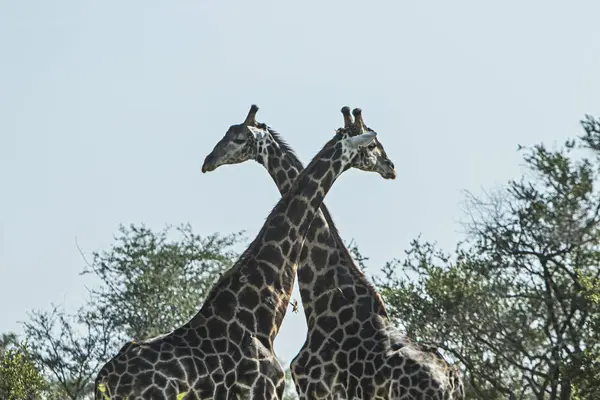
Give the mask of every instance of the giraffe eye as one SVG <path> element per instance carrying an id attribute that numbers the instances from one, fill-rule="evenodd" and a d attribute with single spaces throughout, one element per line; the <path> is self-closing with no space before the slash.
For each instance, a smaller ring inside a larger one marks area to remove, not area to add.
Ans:
<path id="1" fill-rule="evenodd" d="M 233 139 L 233 142 L 237 144 L 242 144 L 246 142 L 246 141 L 245 137 L 239 136 L 241 137 L 235 137 L 237 138 Z"/>

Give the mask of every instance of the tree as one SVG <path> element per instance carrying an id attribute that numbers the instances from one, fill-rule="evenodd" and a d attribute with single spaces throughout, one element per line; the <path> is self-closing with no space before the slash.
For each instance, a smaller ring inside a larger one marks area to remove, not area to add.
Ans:
<path id="1" fill-rule="evenodd" d="M 232 247 L 241 241 L 241 233 L 222 236 L 218 234 L 202 237 L 194 233 L 189 225 L 178 226 L 175 230 L 179 237 L 176 241 L 169 239 L 170 227 L 156 233 L 143 226 L 121 227 L 115 243 L 108 251 L 94 253 L 91 264 L 85 269 L 84 273 L 92 273 L 99 277 L 104 284 L 98 289 L 92 290 L 91 297 L 97 310 L 102 310 L 103 318 L 107 318 L 125 335 L 125 339 L 139 340 L 165 333 L 186 322 L 198 309 L 213 283 L 223 271 L 229 268 L 238 257 Z"/>
<path id="2" fill-rule="evenodd" d="M 68 398 L 73 400 L 92 397 L 93 381 L 100 367 L 128 340 L 149 338 L 169 331 L 184 323 L 197 311 L 214 280 L 237 259 L 234 246 L 241 241 L 241 233 L 222 236 L 218 234 L 202 237 L 194 233 L 189 225 L 180 226 L 174 229 L 169 227 L 157 232 L 142 226 L 132 225 L 128 227 L 121 227 L 113 245 L 106 251 L 93 253 L 91 262 L 87 263 L 83 273 L 91 273 L 100 278 L 101 285 L 91 290 L 88 301 L 74 314 L 67 313 L 60 307 L 54 306 L 49 310 L 33 311 L 25 325 L 25 331 L 31 342 L 31 348 L 34 359 L 39 362 L 51 382 L 53 396 L 60 399 Z"/>
<path id="3" fill-rule="evenodd" d="M 453 254 L 446 254 L 431 244 L 418 239 L 412 243 L 404 261 L 393 260 L 383 268 L 384 277 L 376 281 L 392 315 L 411 337 L 434 344 L 444 350 L 449 357 L 459 361 L 465 368 L 469 394 L 472 398 L 505 399 L 509 394 L 519 399 L 570 399 L 574 389 L 584 399 L 598 398 L 600 391 L 599 367 L 600 337 L 600 307 L 596 300 L 600 281 L 600 195 L 597 186 L 600 169 L 600 121 L 587 117 L 582 123 L 585 135 L 567 141 L 559 149 L 551 150 L 542 144 L 522 149 L 528 171 L 520 180 L 512 181 L 502 190 L 482 196 L 469 195 L 468 239 L 459 245 Z M 397 273 L 400 266 L 405 274 Z"/>
<path id="4" fill-rule="evenodd" d="M 582 399 L 600 398 L 600 352 L 597 347 L 585 348 L 579 371 L 580 372 L 572 375 L 574 389 L 573 398 Z M 597 306 L 600 306 L 600 282 L 592 277 L 580 274 L 581 282 L 583 287 L 582 294 L 586 299 Z M 596 313 L 591 322 L 593 332 L 600 332 L 600 319 Z"/>
<path id="5" fill-rule="evenodd" d="M 18 343 L 18 338 L 16 334 L 12 332 L 8 332 L 10 333 L 2 333 L 0 337 L 0 357 L 2 357 L 3 356 L 5 351 L 11 346 L 19 344 Z"/>
<path id="6" fill-rule="evenodd" d="M 112 321 L 100 314 L 101 310 L 93 310 L 89 305 L 80 309 L 76 314 L 68 314 L 60 307 L 54 305 L 50 311 L 34 311 L 30 316 L 30 320 L 24 324 L 26 335 L 31 339 L 31 348 L 36 361 L 44 367 L 49 376 L 50 384 L 50 390 L 55 398 L 66 399 L 80 399 L 93 396 L 93 381 L 97 372 L 103 363 L 112 353 L 113 349 L 119 345 L 117 340 L 118 332 Z"/>
<path id="7" fill-rule="evenodd" d="M 292 377 L 291 370 L 292 369 L 287 369 L 285 373 L 286 383 L 284 395 L 283 400 L 297 400 L 298 398 L 297 392 L 295 386 L 295 384 Z"/>
<path id="8" fill-rule="evenodd" d="M 34 399 L 42 395 L 46 388 L 46 382 L 39 370 L 31 355 L 27 342 L 16 343 L 16 335 L 12 334 L 3 334 L 3 348 L 0 357 L 0 398 L 6 400 L 11 400 Z M 7 344 L 4 339 L 10 339 Z"/>

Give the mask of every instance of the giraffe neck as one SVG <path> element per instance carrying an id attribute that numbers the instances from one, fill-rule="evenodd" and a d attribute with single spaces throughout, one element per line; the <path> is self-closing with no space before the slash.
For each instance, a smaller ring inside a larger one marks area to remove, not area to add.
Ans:
<path id="1" fill-rule="evenodd" d="M 326 302 L 325 298 L 334 296 L 340 287 L 349 286 L 365 293 L 373 300 L 369 303 L 359 302 L 355 308 L 367 308 L 363 311 L 356 314 L 372 317 L 379 316 L 387 320 L 388 316 L 382 299 L 373 286 L 359 269 L 345 245 L 337 230 L 326 206 L 322 204 L 313 221 L 305 240 L 298 264 L 298 282 L 305 315 L 309 328 L 321 312 L 315 303 L 319 298 L 321 302 Z M 283 141 L 278 133 L 269 129 L 272 137 L 262 148 L 262 153 L 258 156 L 257 161 L 264 166 L 276 184 L 282 196 L 288 192 L 296 178 L 304 168 L 297 156 L 285 141 Z"/>
<path id="2" fill-rule="evenodd" d="M 286 195 L 281 198 L 270 214 L 258 235 L 234 265 L 220 277 L 218 281 L 212 288 L 199 313 L 188 323 L 192 328 L 212 319 L 239 323 L 265 345 L 271 348 L 287 310 L 296 274 L 296 268 L 304 240 L 311 224 L 322 203 L 325 196 L 335 181 L 349 166 L 348 161 L 335 164 L 333 158 L 336 148 L 328 144 L 313 160 L 296 180 Z"/>

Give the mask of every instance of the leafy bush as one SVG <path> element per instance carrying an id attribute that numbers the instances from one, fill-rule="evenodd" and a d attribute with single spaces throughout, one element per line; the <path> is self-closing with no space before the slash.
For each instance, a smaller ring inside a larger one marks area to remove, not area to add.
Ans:
<path id="1" fill-rule="evenodd" d="M 43 393 L 46 388 L 46 382 L 32 358 L 27 342 L 24 342 L 19 344 L 10 346 L 4 350 L 0 362 L 0 398 L 6 400 L 17 400 L 38 398 Z"/>

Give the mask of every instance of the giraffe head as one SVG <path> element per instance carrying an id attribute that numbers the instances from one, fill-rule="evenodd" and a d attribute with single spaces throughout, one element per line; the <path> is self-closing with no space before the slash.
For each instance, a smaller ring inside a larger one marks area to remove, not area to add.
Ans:
<path id="1" fill-rule="evenodd" d="M 202 172 L 209 172 L 214 170 L 223 165 L 232 164 L 238 164 L 252 159 L 257 160 L 263 151 L 266 151 L 266 142 L 272 140 L 270 133 L 265 124 L 258 123 L 256 120 L 256 113 L 258 109 L 257 105 L 252 105 L 246 118 L 241 124 L 233 125 L 228 129 L 225 135 L 215 146 L 211 153 L 206 157 L 202 167 Z"/>
<path id="2" fill-rule="evenodd" d="M 376 171 L 379 160 L 379 154 L 377 146 L 375 146 L 377 133 L 371 130 L 371 131 L 359 133 L 358 135 L 349 135 L 344 132 L 337 131 L 335 136 L 324 148 L 320 154 L 324 154 L 327 158 L 331 157 L 334 161 L 341 155 L 342 160 L 347 160 L 346 164 L 347 168 L 355 168 L 367 171 Z M 330 157 L 331 151 L 333 149 L 333 153 Z"/>
<path id="3" fill-rule="evenodd" d="M 375 162 L 367 157 L 363 159 L 371 161 L 364 163 L 359 163 L 354 167 L 362 170 L 376 172 L 386 179 L 395 179 L 396 175 L 394 164 L 388 157 L 382 144 L 375 138 L 364 151 L 370 151 L 371 157 L 375 157 Z M 350 115 L 350 108 L 346 106 L 341 109 L 344 119 L 344 127 L 337 131 L 342 135 L 357 136 L 374 131 L 365 124 L 362 117 L 362 110 L 356 107 Z M 354 116 L 354 121 L 352 116 Z"/>
<path id="4" fill-rule="evenodd" d="M 242 163 L 249 160 L 256 160 L 267 167 L 270 158 L 275 157 L 282 150 L 293 158 L 292 165 L 301 166 L 300 161 L 285 142 L 265 124 L 256 122 L 257 105 L 252 105 L 244 122 L 230 127 L 223 138 L 217 143 L 211 153 L 206 157 L 202 167 L 202 172 L 210 172 L 223 165 Z M 375 164 L 372 158 L 367 157 L 367 149 L 363 149 L 365 163 L 358 163 L 355 167 L 362 170 L 376 172 L 386 179 L 394 179 L 396 175 L 394 169 L 394 164 L 389 160 L 381 143 L 375 138 L 371 143 L 368 150 L 372 150 L 368 155 L 376 157 Z M 361 110 L 357 108 L 354 112 L 354 122 L 351 115 L 349 107 L 344 107 L 342 111 L 346 126 L 336 132 L 343 135 L 354 136 L 374 131 L 366 126 L 362 118 Z M 278 151 L 272 152 L 268 150 L 272 146 L 279 147 Z"/>

